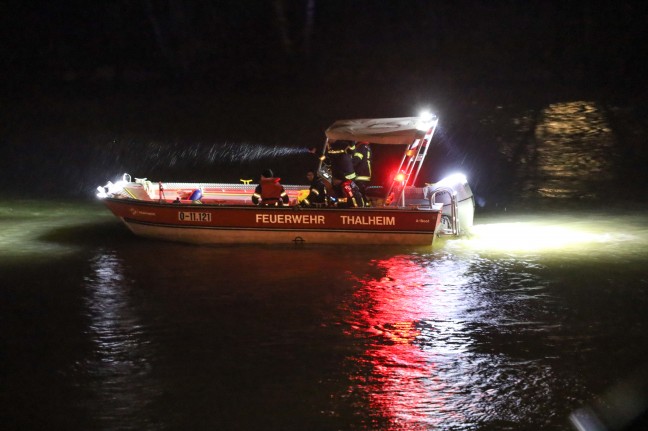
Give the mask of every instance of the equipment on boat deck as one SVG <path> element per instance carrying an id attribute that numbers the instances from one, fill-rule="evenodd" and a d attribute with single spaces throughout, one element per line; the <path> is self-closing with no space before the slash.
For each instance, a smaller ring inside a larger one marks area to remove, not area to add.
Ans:
<path id="1" fill-rule="evenodd" d="M 342 120 L 334 122 L 326 131 L 326 139 L 318 169 L 320 176 L 331 182 L 334 174 L 328 161 L 328 151 L 340 151 L 332 145 L 338 141 L 349 142 L 364 142 L 381 145 L 399 145 L 405 147 L 400 164 L 386 192 L 382 194 L 379 205 L 403 208 L 415 206 L 432 208 L 435 203 L 443 203 L 442 229 L 438 233 L 449 235 L 459 235 L 467 232 L 473 226 L 474 198 L 465 176 L 461 174 L 455 174 L 445 178 L 438 182 L 419 187 L 414 186 L 427 155 L 430 144 L 438 123 L 438 118 L 432 114 L 420 117 L 410 117 L 379 119 Z M 383 188 L 373 186 L 374 196 L 378 190 Z"/>
<path id="2" fill-rule="evenodd" d="M 305 208 L 299 205 L 300 193 L 308 189 L 309 185 L 283 185 L 288 198 L 288 205 L 273 207 L 258 207 L 251 202 L 256 186 L 248 180 L 242 180 L 242 184 L 214 183 L 157 182 L 157 188 L 147 178 L 136 178 L 133 182 L 129 174 L 124 174 L 121 180 L 98 187 L 97 196 L 134 234 L 145 237 L 198 244 L 239 244 L 243 243 L 272 244 L 292 242 L 323 244 L 371 244 L 432 245 L 434 238 L 440 235 L 459 235 L 467 232 L 473 224 L 474 199 L 464 175 L 454 175 L 420 188 L 415 185 L 437 124 L 436 116 L 375 119 L 343 120 L 334 122 L 326 131 L 326 139 L 318 171 L 323 179 L 332 181 L 334 175 L 340 175 L 340 169 L 334 172 L 326 161 L 330 143 L 335 141 L 364 142 L 379 145 L 403 146 L 405 151 L 388 187 L 368 187 L 367 195 L 371 194 L 372 202 L 369 208 L 344 208 L 337 205 L 326 205 Z"/>

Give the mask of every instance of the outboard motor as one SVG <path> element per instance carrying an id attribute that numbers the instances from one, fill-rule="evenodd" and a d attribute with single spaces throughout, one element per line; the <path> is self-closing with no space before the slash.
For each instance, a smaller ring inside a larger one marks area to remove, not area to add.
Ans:
<path id="1" fill-rule="evenodd" d="M 423 189 L 424 198 L 429 201 L 431 205 L 435 203 L 443 203 L 442 218 L 442 229 L 441 233 L 446 234 L 458 235 L 467 233 L 472 228 L 473 224 L 475 203 L 473 193 L 467 181 L 466 177 L 462 174 L 454 174 L 444 178 L 437 183 L 429 184 Z"/>

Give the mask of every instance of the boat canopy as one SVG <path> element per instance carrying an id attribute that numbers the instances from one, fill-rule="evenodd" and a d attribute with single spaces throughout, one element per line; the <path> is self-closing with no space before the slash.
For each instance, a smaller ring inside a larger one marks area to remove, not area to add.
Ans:
<path id="1" fill-rule="evenodd" d="M 435 116 L 430 118 L 414 117 L 371 119 L 337 120 L 325 132 L 327 139 L 331 141 L 343 140 L 358 141 L 365 141 L 374 144 L 405 145 L 411 144 L 414 140 L 423 138 L 430 130 L 436 126 L 437 120 Z"/>

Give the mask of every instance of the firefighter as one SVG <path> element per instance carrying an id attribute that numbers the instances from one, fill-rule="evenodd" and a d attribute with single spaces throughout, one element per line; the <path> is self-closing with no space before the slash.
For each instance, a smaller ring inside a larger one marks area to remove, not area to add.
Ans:
<path id="1" fill-rule="evenodd" d="M 288 204 L 289 198 L 284 188 L 280 183 L 280 178 L 275 178 L 272 170 L 267 169 L 262 172 L 260 182 L 255 189 L 255 191 L 252 197 L 252 201 L 255 205 L 266 206 L 280 206 Z"/>
<path id="2" fill-rule="evenodd" d="M 310 183 L 309 193 L 307 197 L 301 203 L 303 206 L 320 207 L 326 206 L 328 203 L 328 194 L 327 189 L 324 183 L 317 173 L 311 170 L 307 172 L 306 176 Z"/>
<path id="3" fill-rule="evenodd" d="M 365 202 L 369 202 L 366 194 L 366 190 L 371 180 L 371 150 L 369 142 L 357 142 L 353 153 L 352 160 L 354 171 L 356 175 L 354 180 L 358 186 Z"/>
<path id="4" fill-rule="evenodd" d="M 357 185 L 352 180 L 339 178 L 333 178 L 333 188 L 336 194 L 336 203 L 338 207 L 345 208 L 356 208 L 365 206 L 364 200 Z"/>
<path id="5" fill-rule="evenodd" d="M 332 174 L 333 177 L 343 178 L 347 180 L 354 180 L 356 176 L 353 166 L 352 155 L 355 148 L 353 141 L 341 140 L 336 141 L 329 141 L 328 144 L 327 155 L 330 162 Z"/>

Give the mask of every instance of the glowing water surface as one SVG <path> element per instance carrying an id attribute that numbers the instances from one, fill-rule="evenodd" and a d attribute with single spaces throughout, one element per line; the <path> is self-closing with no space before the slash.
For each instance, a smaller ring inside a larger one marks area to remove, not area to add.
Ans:
<path id="1" fill-rule="evenodd" d="M 49 240 L 46 236 L 54 234 L 59 230 L 68 227 L 79 232 L 85 232 L 84 227 L 90 226 L 90 231 L 94 230 L 99 220 L 110 221 L 110 216 L 97 201 L 91 205 L 86 202 L 43 200 L 6 200 L 0 206 L 0 259 L 4 264 L 8 262 L 31 261 L 44 259 L 48 260 L 67 255 L 79 250 L 78 246 L 64 237 L 63 241 Z"/>
<path id="2" fill-rule="evenodd" d="M 360 287 L 348 305 L 352 315 L 350 336 L 369 339 L 366 350 L 352 360 L 363 370 L 353 375 L 349 392 L 361 391 L 377 414 L 373 424 L 382 429 L 569 429 L 562 416 L 569 403 L 592 395 L 590 391 L 607 378 L 606 373 L 598 374 L 602 381 L 587 382 L 578 366 L 584 366 L 588 374 L 603 364 L 618 361 L 639 367 L 645 359 L 645 318 L 642 311 L 646 304 L 648 282 L 645 271 L 648 230 L 645 214 L 627 214 L 611 220 L 605 213 L 593 213 L 562 215 L 497 216 L 481 220 L 470 237 L 446 241 L 442 249 L 431 254 L 399 255 L 371 262 L 383 276 L 369 275 L 358 279 Z M 606 350 L 605 345 L 618 347 L 618 356 Z M 623 233 L 615 232 L 619 221 L 624 227 Z"/>
<path id="3" fill-rule="evenodd" d="M 505 160 L 501 182 L 525 203 L 540 198 L 540 209 L 519 214 L 504 210 L 476 215 L 476 225 L 468 237 L 438 241 L 435 247 L 293 246 L 195 247 L 135 238 L 97 202 L 57 201 L 4 201 L 0 206 L 0 351 L 2 422 L 16 429 L 49 429 L 432 430 L 569 430 L 569 414 L 586 405 L 615 404 L 602 395 L 644 365 L 648 356 L 648 217 L 645 208 L 631 209 L 645 192 L 636 184 L 620 187 L 619 144 L 602 107 L 592 101 L 559 102 L 510 120 L 520 127 L 498 141 Z M 188 146 L 184 144 L 152 144 L 134 151 L 119 151 L 120 142 L 95 153 L 98 167 L 117 153 L 133 158 L 127 163 L 135 176 L 161 167 L 194 173 L 199 162 L 212 173 L 211 161 L 276 157 L 289 151 L 248 145 Z M 592 211 L 579 201 L 604 202 L 613 197 L 615 202 Z M 630 204 L 619 203 L 620 195 L 632 198 Z M 482 167 L 482 152 L 473 152 Z"/>
<path id="4" fill-rule="evenodd" d="M 645 212 L 579 211 L 481 215 L 471 237 L 440 241 L 436 247 L 367 248 L 354 246 L 198 247 L 136 239 L 98 204 L 61 202 L 5 202 L 0 212 L 0 281 L 3 354 L 0 365 L 4 371 L 3 418 L 25 428 L 44 426 L 72 429 L 359 429 L 364 430 L 493 429 L 570 429 L 569 412 L 591 402 L 646 359 L 648 341 L 647 217 Z"/>

